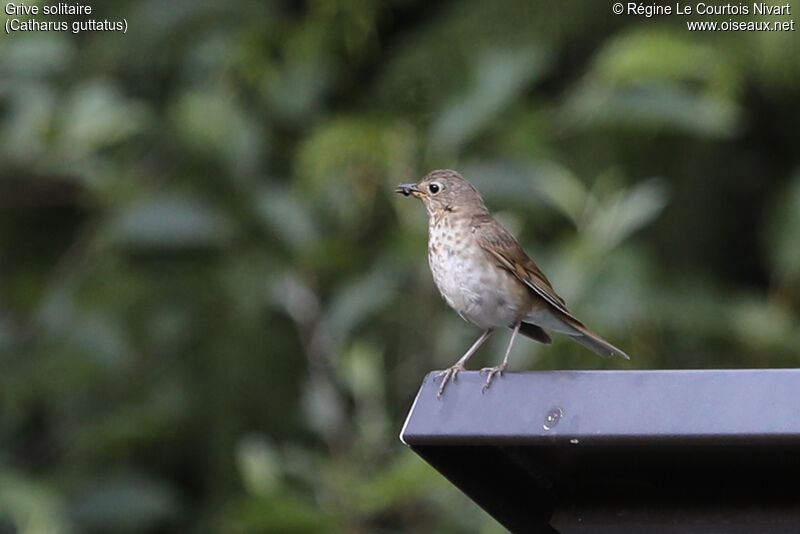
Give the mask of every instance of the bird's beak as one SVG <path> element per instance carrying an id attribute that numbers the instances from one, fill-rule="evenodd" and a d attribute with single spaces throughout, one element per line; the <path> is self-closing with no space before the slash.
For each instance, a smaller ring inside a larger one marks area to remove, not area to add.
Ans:
<path id="1" fill-rule="evenodd" d="M 402 194 L 406 196 L 412 195 L 418 198 L 424 195 L 423 191 L 418 188 L 417 185 L 412 183 L 413 184 L 401 184 L 395 187 L 395 192 Z"/>

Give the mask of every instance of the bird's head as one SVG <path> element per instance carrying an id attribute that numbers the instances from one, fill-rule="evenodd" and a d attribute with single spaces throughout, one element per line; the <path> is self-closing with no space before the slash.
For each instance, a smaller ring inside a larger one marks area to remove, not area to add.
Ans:
<path id="1" fill-rule="evenodd" d="M 429 173 L 418 182 L 409 184 L 400 184 L 395 188 L 395 192 L 408 196 L 412 196 L 421 199 L 431 217 L 444 212 L 451 212 L 471 207 L 485 209 L 483 200 L 476 188 L 462 177 L 457 171 L 447 170 L 435 170 Z"/>

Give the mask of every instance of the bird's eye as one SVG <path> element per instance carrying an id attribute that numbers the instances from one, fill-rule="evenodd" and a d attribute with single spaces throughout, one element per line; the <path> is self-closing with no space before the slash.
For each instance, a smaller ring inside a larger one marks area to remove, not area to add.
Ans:
<path id="1" fill-rule="evenodd" d="M 435 194 L 439 192 L 440 191 L 440 187 L 439 184 L 435 183 L 431 183 L 428 188 L 431 194 Z"/>

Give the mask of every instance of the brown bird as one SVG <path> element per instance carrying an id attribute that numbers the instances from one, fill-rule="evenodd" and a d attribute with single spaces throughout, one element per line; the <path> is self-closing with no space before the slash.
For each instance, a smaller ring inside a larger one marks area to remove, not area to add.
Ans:
<path id="1" fill-rule="evenodd" d="M 453 366 L 436 376 L 443 378 L 437 395 L 442 394 L 448 382 L 454 380 L 467 361 L 492 334 L 496 328 L 507 327 L 513 329 L 502 363 L 495 367 L 481 369 L 488 374 L 484 389 L 489 387 L 494 376 L 501 375 L 506 370 L 511 349 L 518 332 L 544 344 L 552 343 L 546 329 L 567 335 L 599 355 L 606 357 L 613 355 L 628 359 L 628 355 L 589 330 L 569 312 L 563 299 L 557 295 L 547 278 L 523 250 L 516 239 L 490 214 L 478 190 L 454 170 L 434 170 L 416 184 L 401 184 L 396 187 L 395 192 L 421 199 L 429 216 L 428 260 L 434 281 L 444 299 L 462 318 L 484 330 L 481 336 Z"/>

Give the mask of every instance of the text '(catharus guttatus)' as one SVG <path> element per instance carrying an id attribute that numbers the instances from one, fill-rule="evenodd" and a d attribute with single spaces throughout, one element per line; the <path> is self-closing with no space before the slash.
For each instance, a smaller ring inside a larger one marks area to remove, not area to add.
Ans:
<path id="1" fill-rule="evenodd" d="M 587 329 L 567 308 L 563 299 L 558 296 L 545 276 L 523 250 L 515 238 L 489 213 L 479 192 L 457 172 L 450 170 L 434 170 L 416 184 L 403 184 L 396 187 L 396 192 L 422 200 L 429 217 L 428 260 L 434 281 L 444 299 L 462 318 L 484 330 L 480 337 L 453 366 L 437 375 L 442 379 L 438 394 L 442 394 L 448 382 L 454 380 L 467 361 L 497 328 L 507 327 L 513 330 L 502 363 L 495 367 L 482 369 L 488 374 L 484 388 L 488 387 L 495 375 L 501 375 L 506 370 L 510 351 L 518 332 L 547 345 L 552 342 L 545 329 L 567 335 L 599 355 L 606 357 L 613 355 L 628 359 L 628 355 Z"/>

